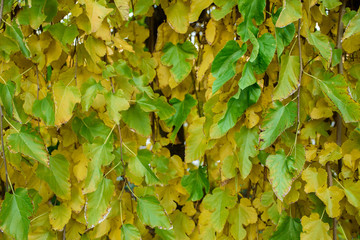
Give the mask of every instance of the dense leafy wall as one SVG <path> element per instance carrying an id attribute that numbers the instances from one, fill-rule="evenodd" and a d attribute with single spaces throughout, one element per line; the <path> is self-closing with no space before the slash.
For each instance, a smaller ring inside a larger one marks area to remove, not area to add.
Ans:
<path id="1" fill-rule="evenodd" d="M 360 191 L 359 170 L 360 148 L 360 64 L 359 59 L 360 37 L 360 20 L 359 3 L 355 0 L 183 0 L 60 0 L 1 0 L 0 17 L 0 80 L 1 140 L 2 144 L 0 234 L 3 239 L 242 239 L 351 239 L 360 237 Z"/>

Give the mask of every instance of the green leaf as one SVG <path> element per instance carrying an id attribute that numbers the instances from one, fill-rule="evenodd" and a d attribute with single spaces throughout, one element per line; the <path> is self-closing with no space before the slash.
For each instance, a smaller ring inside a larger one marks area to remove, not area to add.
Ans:
<path id="1" fill-rule="evenodd" d="M 190 174 L 188 175 L 184 175 L 181 180 L 181 185 L 186 189 L 189 194 L 190 195 L 189 200 L 193 201 L 197 201 L 203 198 L 204 194 L 204 190 L 206 195 L 209 191 L 210 187 L 209 182 L 206 171 L 207 171 L 207 167 L 199 166 L 199 168 L 195 170 L 190 170 Z"/>
<path id="2" fill-rule="evenodd" d="M 257 74 L 260 74 L 265 72 L 273 57 L 275 53 L 276 47 L 276 42 L 273 36 L 269 33 L 265 33 L 258 39 L 259 45 L 259 53 L 253 64 L 254 69 Z"/>
<path id="3" fill-rule="evenodd" d="M 273 190 L 277 197 L 282 201 L 287 194 L 290 190 L 293 182 L 298 176 L 301 172 L 305 161 L 305 150 L 302 145 L 298 144 L 294 150 L 294 152 L 289 156 L 286 155 L 283 148 L 276 152 L 276 155 L 269 155 L 266 161 L 266 165 L 270 171 L 270 177 L 269 179 L 273 188 Z"/>
<path id="4" fill-rule="evenodd" d="M 260 144 L 260 149 L 262 150 L 270 146 L 277 138 L 281 133 L 294 124 L 297 116 L 297 107 L 295 102 L 290 102 L 284 106 L 278 101 L 274 101 L 274 108 L 270 108 L 264 119 L 262 126 L 263 132 L 260 133 L 260 140 L 262 141 Z"/>
<path id="5" fill-rule="evenodd" d="M 197 100 L 196 100 L 189 94 L 185 94 L 185 100 L 181 101 L 175 98 L 172 99 L 168 102 L 175 108 L 176 112 L 175 114 L 168 119 L 165 120 L 166 125 L 170 127 L 175 126 L 170 138 L 173 142 L 181 126 L 186 120 L 192 108 L 197 104 Z"/>
<path id="6" fill-rule="evenodd" d="M 250 36 L 250 32 L 255 36 L 257 36 L 259 31 L 259 29 L 254 25 L 252 21 L 244 21 L 240 23 L 237 28 L 237 33 L 241 38 L 242 41 L 245 42 L 249 40 Z"/>
<path id="7" fill-rule="evenodd" d="M 45 3 L 45 5 L 43 11 L 46 16 L 47 16 L 45 20 L 47 22 L 52 22 L 53 18 L 57 15 L 58 5 L 58 4 L 57 0 L 46 0 Z"/>
<path id="8" fill-rule="evenodd" d="M 149 114 L 145 112 L 141 109 L 140 105 L 136 103 L 136 104 L 130 106 L 130 108 L 122 113 L 122 119 L 130 128 L 134 129 L 140 134 L 144 136 L 149 136 L 151 133 L 151 128 Z"/>
<path id="9" fill-rule="evenodd" d="M 26 58 L 30 58 L 31 54 L 29 49 L 26 43 L 26 41 L 24 41 L 23 33 L 22 32 L 18 25 L 17 26 L 16 21 L 12 21 L 12 25 L 7 25 L 5 31 L 6 35 L 13 39 L 16 42 L 20 49 L 22 53 Z"/>
<path id="10" fill-rule="evenodd" d="M 214 228 L 217 232 L 221 232 L 223 229 L 227 219 L 229 215 L 229 209 L 233 208 L 235 206 L 236 202 L 236 197 L 229 194 L 229 190 L 227 189 L 223 190 L 219 188 L 215 188 L 217 189 L 214 189 L 212 194 L 207 194 L 203 200 L 204 207 L 209 210 L 212 211 L 211 215 L 210 222 Z"/>
<path id="11" fill-rule="evenodd" d="M 114 93 L 113 94 L 110 90 L 106 95 L 105 93 L 105 98 L 107 111 L 109 115 L 109 118 L 118 124 L 120 123 L 121 115 L 119 112 L 127 110 L 130 106 L 127 100 L 125 99 L 123 91 L 119 89 Z"/>
<path id="12" fill-rule="evenodd" d="M 86 82 L 82 84 L 81 89 L 81 104 L 84 111 L 88 111 L 91 106 L 92 105 L 94 100 L 98 93 L 102 92 L 104 89 L 100 82 L 96 82 L 96 81 L 94 78 L 90 77 Z"/>
<path id="13" fill-rule="evenodd" d="M 68 51 L 69 49 L 67 45 L 71 45 L 79 34 L 77 27 L 74 25 L 67 26 L 62 23 L 59 22 L 59 23 L 54 24 L 49 27 L 48 30 L 53 37 L 60 42 L 63 46 L 65 51 Z"/>
<path id="14" fill-rule="evenodd" d="M 16 42 L 9 38 L 3 35 L 0 35 L 0 43 L 1 41 L 0 50 L 0 55 L 7 63 L 10 59 L 10 55 L 13 53 L 18 51 L 19 49 L 19 47 Z"/>
<path id="15" fill-rule="evenodd" d="M 211 14 L 214 19 L 214 20 L 218 21 L 223 18 L 229 13 L 230 13 L 237 2 L 237 0 L 215 0 L 214 3 L 221 8 L 217 8 L 212 11 L 211 10 Z"/>
<path id="16" fill-rule="evenodd" d="M 101 140 L 105 141 L 106 138 L 110 132 L 110 130 L 103 122 L 103 121 L 96 117 L 96 116 L 93 112 L 91 115 L 87 117 L 82 119 L 78 117 L 75 117 L 72 122 L 72 128 L 75 133 L 80 137 L 84 137 L 89 143 L 93 143 L 95 139 L 95 138 L 100 137 Z"/>
<path id="17" fill-rule="evenodd" d="M 192 65 L 188 60 L 192 60 L 197 58 L 197 50 L 191 42 L 187 41 L 182 44 L 178 43 L 175 45 L 170 42 L 166 43 L 163 49 L 164 54 L 161 58 L 161 62 L 166 66 L 173 66 L 170 70 L 176 82 L 180 82 L 184 80 L 188 75 L 191 71 Z"/>
<path id="18" fill-rule="evenodd" d="M 251 62 L 255 62 L 253 61 L 257 58 L 259 51 L 259 43 L 255 35 L 249 30 L 248 29 L 248 33 L 250 41 L 253 46 L 251 54 L 249 60 Z"/>
<path id="19" fill-rule="evenodd" d="M 281 57 L 281 67 L 279 75 L 278 85 L 275 88 L 273 92 L 273 99 L 276 100 L 282 100 L 288 97 L 294 93 L 297 90 L 299 83 L 298 84 L 300 69 L 299 57 L 297 56 L 291 56 L 286 54 Z"/>
<path id="20" fill-rule="evenodd" d="M 301 18 L 302 14 L 302 5 L 300 0 L 285 0 L 284 3 L 283 8 L 276 23 L 276 27 L 281 28 L 286 26 Z"/>
<path id="21" fill-rule="evenodd" d="M 164 96 L 162 96 L 155 98 L 151 98 L 145 93 L 140 97 L 142 98 L 137 99 L 137 102 L 144 111 L 149 112 L 156 112 L 161 120 L 165 120 L 169 118 L 173 115 L 175 114 L 176 110 L 170 105 L 169 104 Z"/>
<path id="22" fill-rule="evenodd" d="M 70 183 L 70 174 L 69 167 L 70 165 L 67 159 L 61 154 L 58 154 L 54 156 L 50 156 L 50 167 L 48 168 L 42 165 L 38 165 L 38 167 L 36 171 L 36 175 L 41 179 L 47 182 L 52 191 L 59 197 L 65 199 L 69 200 L 71 196 Z"/>
<path id="23" fill-rule="evenodd" d="M 358 11 L 354 17 L 350 20 L 345 29 L 345 32 L 343 36 L 343 40 L 352 36 L 360 32 L 360 11 Z"/>
<path id="24" fill-rule="evenodd" d="M 358 209 L 360 209 L 360 181 L 354 182 L 351 180 L 347 180 L 345 181 L 344 182 L 344 192 L 350 204 L 351 204 L 357 208 Z"/>
<path id="25" fill-rule="evenodd" d="M 275 28 L 276 43 L 277 49 L 277 55 L 280 60 L 280 58 L 281 56 L 285 47 L 289 45 L 293 39 L 295 35 L 295 27 L 294 23 L 292 23 L 282 28 L 276 27 Z M 274 15 L 272 15 L 272 20 L 274 24 L 275 25 L 282 10 L 280 7 Z"/>
<path id="26" fill-rule="evenodd" d="M 7 81 L 6 84 L 4 84 L 0 83 L 0 98 L 6 112 L 9 116 L 12 116 L 13 114 L 13 99 L 15 94 L 16 88 L 16 87 L 15 83 L 11 81 Z"/>
<path id="27" fill-rule="evenodd" d="M 32 111 L 35 117 L 39 117 L 40 118 L 44 121 L 46 125 L 50 126 L 54 126 L 55 116 L 54 103 L 52 99 L 50 94 L 46 94 L 48 95 L 44 98 L 40 100 L 36 99 L 33 105 Z"/>
<path id="28" fill-rule="evenodd" d="M 322 55 L 329 63 L 332 57 L 332 49 L 329 40 L 328 36 L 323 34 L 319 31 L 313 32 L 315 33 L 308 32 L 308 38 L 307 38 L 309 43 L 314 46 L 319 50 L 321 55 Z"/>
<path id="29" fill-rule="evenodd" d="M 265 8 L 266 4 L 266 0 L 239 0 L 238 5 L 239 11 L 244 17 L 244 21 L 252 21 L 252 19 L 255 19 L 256 24 L 259 25 L 264 21 L 264 16 L 263 12 Z"/>
<path id="30" fill-rule="evenodd" d="M 218 122 L 218 126 L 221 132 L 221 135 L 225 134 L 228 131 L 233 127 L 234 127 L 237 122 L 239 118 L 245 111 L 248 108 L 257 102 L 261 94 L 261 87 L 256 83 L 248 87 L 243 90 L 239 90 L 234 96 L 230 98 L 229 102 L 227 104 L 227 109 L 223 118 Z"/>
<path id="31" fill-rule="evenodd" d="M 89 163 L 87 176 L 85 180 L 85 187 L 83 191 L 85 193 L 87 193 L 95 191 L 97 187 L 101 180 L 101 167 L 108 165 L 113 161 L 115 157 L 112 153 L 113 149 L 113 145 L 111 141 L 104 142 L 104 140 L 97 138 L 94 143 L 90 144 L 89 143 L 84 145 L 84 154 L 91 160 Z"/>
<path id="32" fill-rule="evenodd" d="M 296 240 L 300 240 L 300 234 L 302 231 L 302 226 L 299 218 L 292 218 L 289 216 L 282 214 L 279 220 L 277 228 L 273 235 L 271 236 L 270 240 L 289 240 L 287 239 Z"/>
<path id="33" fill-rule="evenodd" d="M 251 62 L 249 60 L 244 66 L 244 68 L 242 72 L 242 76 L 240 79 L 238 84 L 240 89 L 242 89 L 242 90 L 256 83 L 256 79 L 254 73 L 253 67 Z"/>
<path id="34" fill-rule="evenodd" d="M 242 178 L 245 179 L 250 173 L 252 167 L 252 163 L 250 159 L 250 157 L 255 157 L 258 153 L 257 147 L 258 143 L 259 134 L 258 133 L 258 129 L 255 127 L 249 130 L 246 126 L 242 126 L 240 130 L 240 131 L 235 134 L 235 140 L 239 150 L 237 154 L 239 163 L 239 168 Z"/>
<path id="35" fill-rule="evenodd" d="M 134 7 L 134 15 L 136 16 L 140 15 L 144 15 L 148 12 L 150 8 L 154 3 L 154 1 L 144 0 L 141 0 L 137 1 Z"/>
<path id="36" fill-rule="evenodd" d="M 142 223 L 148 225 L 153 228 L 158 227 L 164 229 L 169 229 L 171 226 L 170 222 L 158 200 L 153 196 L 146 196 L 137 199 L 138 202 L 137 207 L 137 212 L 138 216 Z"/>
<path id="37" fill-rule="evenodd" d="M 28 235 L 30 223 L 29 217 L 31 216 L 33 211 L 33 207 L 31 203 L 31 200 L 28 195 L 27 189 L 21 188 L 17 188 L 14 194 L 5 193 L 5 198 L 2 204 L 0 215 L 0 229 L 7 234 L 16 239 L 28 239 Z"/>
<path id="38" fill-rule="evenodd" d="M 110 201 L 114 192 L 115 188 L 113 181 L 109 179 L 103 178 L 95 191 L 91 193 L 87 194 L 86 211 L 85 209 L 86 218 L 88 226 L 96 225 L 102 221 L 106 218 L 110 210 Z"/>
<path id="39" fill-rule="evenodd" d="M 132 158 L 129 162 L 129 168 L 133 173 L 135 175 L 141 177 L 145 176 L 146 183 L 150 185 L 152 185 L 160 182 L 160 181 L 157 176 L 156 176 L 152 170 L 149 165 L 152 159 L 153 155 L 149 150 L 145 149 L 140 149 L 142 150 L 139 150 L 136 157 Z"/>
<path id="40" fill-rule="evenodd" d="M 49 156 L 47 152 L 43 141 L 39 135 L 35 132 L 30 130 L 23 126 L 20 131 L 9 135 L 7 139 L 9 145 L 11 150 L 15 152 L 19 152 L 35 160 L 48 167 L 49 163 Z"/>
<path id="41" fill-rule="evenodd" d="M 212 89 L 213 94 L 217 92 L 228 80 L 235 76 L 236 72 L 236 63 L 245 53 L 247 49 L 247 45 L 243 44 L 241 48 L 238 43 L 234 40 L 229 40 L 220 52 L 216 56 L 212 64 L 211 71 L 212 75 L 216 78 L 213 84 Z"/>
<path id="42" fill-rule="evenodd" d="M 348 85 L 345 80 L 343 75 L 337 75 L 331 78 L 331 74 L 324 74 L 324 80 L 316 79 L 322 91 L 331 101 L 337 108 L 340 112 L 345 122 L 355 122 L 360 121 L 360 104 L 356 102 L 351 97 L 348 92 Z"/>
<path id="43" fill-rule="evenodd" d="M 126 240 L 140 240 L 141 238 L 141 236 L 139 230 L 134 225 L 130 224 L 123 224 L 121 228 L 121 239 Z"/>

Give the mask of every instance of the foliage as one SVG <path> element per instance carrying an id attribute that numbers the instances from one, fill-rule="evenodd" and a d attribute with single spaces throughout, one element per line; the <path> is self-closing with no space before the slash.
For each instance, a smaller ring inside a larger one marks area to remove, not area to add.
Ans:
<path id="1" fill-rule="evenodd" d="M 360 237 L 360 166 L 360 13 L 358 1 L 322 0 L 97 0 L 62 1 L 52 0 L 25 1 L 3 0 L 0 9 L 0 118 L 1 156 L 0 239 L 7 239 L 192 239 L 333 239 L 356 239 Z"/>

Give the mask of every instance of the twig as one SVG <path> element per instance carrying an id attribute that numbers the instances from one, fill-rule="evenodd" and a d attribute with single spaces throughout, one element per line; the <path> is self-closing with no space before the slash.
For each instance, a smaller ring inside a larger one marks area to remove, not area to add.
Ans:
<path id="1" fill-rule="evenodd" d="M 39 100 L 39 93 L 40 89 L 39 82 L 38 65 L 36 65 L 36 71 L 37 85 L 37 100 Z M 40 120 L 38 117 L 38 128 L 40 128 Z"/>
<path id="2" fill-rule="evenodd" d="M 75 67 L 74 76 L 75 82 L 75 86 L 77 86 L 77 76 L 78 60 L 78 54 L 76 48 L 77 48 L 78 36 L 75 40 Z"/>
<path id="3" fill-rule="evenodd" d="M 5 151 L 3 135 L 3 113 L 1 105 L 0 106 L 0 113 L 1 117 L 0 118 L 0 130 L 1 130 L 0 134 L 1 138 L 2 152 L 3 158 L 5 169 L 5 174 L 6 180 L 5 191 L 8 192 L 9 183 L 8 179 L 9 179 L 7 167 L 7 164 Z"/>
<path id="4" fill-rule="evenodd" d="M 0 9 L 0 25 L 2 20 L 3 15 L 4 1 L 5 0 L 1 0 Z"/>
<path id="5" fill-rule="evenodd" d="M 297 132 L 300 125 L 300 100 L 301 86 L 303 71 L 302 53 L 301 46 L 301 36 L 300 32 L 301 28 L 301 19 L 299 19 L 298 22 L 298 38 L 299 56 L 299 63 L 300 67 L 299 78 L 298 80 L 299 84 L 297 95 L 297 123 L 298 121 Z"/>

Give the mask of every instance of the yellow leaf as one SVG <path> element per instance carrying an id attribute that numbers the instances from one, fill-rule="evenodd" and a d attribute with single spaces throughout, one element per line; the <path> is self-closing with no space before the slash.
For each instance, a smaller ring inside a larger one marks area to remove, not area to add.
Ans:
<path id="1" fill-rule="evenodd" d="M 182 240 L 191 239 L 187 236 L 191 234 L 195 227 L 195 224 L 193 220 L 188 216 L 182 212 L 181 212 L 178 210 L 177 210 L 172 214 L 171 214 L 170 218 L 174 228 L 175 238 L 177 240 Z"/>
<path id="2" fill-rule="evenodd" d="M 71 192 L 71 200 L 69 203 L 69 204 L 71 208 L 75 213 L 79 213 L 82 210 L 85 203 L 84 195 L 83 195 L 81 191 L 81 187 L 73 183 L 72 185 Z"/>
<path id="3" fill-rule="evenodd" d="M 340 216 L 341 212 L 340 205 L 340 201 L 344 196 L 344 191 L 336 186 L 332 186 L 328 188 L 327 187 L 323 187 L 319 189 L 317 189 L 316 194 L 324 203 L 326 206 L 326 212 L 328 213 L 329 217 L 335 218 L 339 216 Z"/>
<path id="4" fill-rule="evenodd" d="M 87 172 L 89 160 L 85 155 L 84 153 L 83 153 L 82 146 L 74 151 L 72 155 L 72 159 L 74 159 L 74 163 L 76 163 L 73 168 L 73 171 L 74 175 L 78 182 L 85 180 L 86 176 L 87 176 Z"/>
<path id="5" fill-rule="evenodd" d="M 78 222 L 73 219 L 71 219 L 67 225 L 66 223 L 66 239 L 76 240 L 80 240 L 81 238 L 81 234 L 83 234 L 85 232 L 86 228 L 86 226 Z"/>
<path id="6" fill-rule="evenodd" d="M 203 50 L 202 61 L 197 72 L 197 81 L 201 81 L 205 75 L 206 72 L 209 68 L 214 59 L 214 54 L 212 49 L 209 45 L 205 45 Z"/>
<path id="7" fill-rule="evenodd" d="M 188 130 L 189 134 L 186 140 L 185 159 L 187 163 L 191 162 L 195 160 L 200 160 L 204 154 L 207 146 L 207 141 L 203 128 L 203 126 L 205 122 L 205 117 L 201 117 L 203 118 L 198 118 L 193 121 Z"/>
<path id="8" fill-rule="evenodd" d="M 211 5 L 212 2 L 213 4 L 213 0 L 193 0 L 191 1 L 189 17 L 189 22 L 193 22 L 197 21 L 200 15 L 203 10 Z"/>
<path id="9" fill-rule="evenodd" d="M 51 210 L 50 214 L 49 215 L 50 224 L 51 224 L 53 229 L 59 231 L 63 229 L 66 223 L 67 224 L 68 223 L 71 217 L 71 208 L 68 206 L 64 204 L 62 204 L 58 206 L 54 206 Z"/>
<path id="10" fill-rule="evenodd" d="M 333 114 L 333 113 L 331 109 L 327 103 L 324 98 L 322 98 L 316 102 L 316 107 L 313 108 L 310 114 L 311 118 L 314 119 L 328 118 L 332 116 Z"/>
<path id="11" fill-rule="evenodd" d="M 304 216 L 301 218 L 301 222 L 303 227 L 303 231 L 300 235 L 301 240 L 329 240 L 333 239 L 328 235 L 329 228 L 329 224 L 322 222 L 317 213 L 313 213 L 309 216 L 311 217 Z"/>
<path id="12" fill-rule="evenodd" d="M 113 11 L 113 9 L 104 7 L 98 2 L 94 0 L 84 0 L 85 3 L 87 15 L 91 23 L 91 31 L 92 33 L 97 31 L 100 27 L 102 23 L 102 22 L 109 13 Z"/>
<path id="13" fill-rule="evenodd" d="M 184 34 L 187 32 L 189 25 L 189 7 L 182 0 L 178 0 L 176 3 L 169 7 L 165 9 L 166 17 L 167 15 L 167 20 L 169 24 L 175 31 L 179 33 Z"/>
<path id="14" fill-rule="evenodd" d="M 65 85 L 61 80 L 57 82 L 56 82 L 53 87 L 53 92 L 55 107 L 55 125 L 61 125 L 66 122 L 69 121 L 72 116 L 72 113 L 76 103 L 80 103 L 81 99 L 81 97 L 79 89 L 74 86 Z"/>
<path id="15" fill-rule="evenodd" d="M 216 29 L 217 31 L 216 26 L 217 26 L 216 22 L 212 19 L 211 19 L 206 26 L 205 35 L 207 41 L 209 45 L 212 45 L 214 43 L 216 35 Z"/>
<path id="16" fill-rule="evenodd" d="M 195 208 L 194 209 L 194 205 L 193 202 L 189 201 L 187 201 L 183 207 L 182 210 L 182 212 L 186 213 L 188 216 L 192 216 L 197 212 Z"/>
<path id="17" fill-rule="evenodd" d="M 49 48 L 48 49 L 46 53 L 47 63 L 48 65 L 52 63 L 54 61 L 59 60 L 60 57 L 62 52 L 62 48 L 60 43 L 54 39 L 51 43 Z"/>
<path id="18" fill-rule="evenodd" d="M 334 162 L 342 157 L 342 151 L 340 147 L 336 143 L 332 142 L 330 143 L 325 143 L 324 149 L 320 152 L 319 157 L 319 162 L 323 165 L 324 165 L 328 162 Z"/>
<path id="19" fill-rule="evenodd" d="M 327 179 L 327 174 L 325 170 L 321 168 L 315 169 L 317 168 L 311 167 L 308 168 L 302 172 L 302 178 L 306 183 L 304 190 L 306 193 L 315 192 L 316 192 L 317 189 L 322 187 L 326 185 Z"/>

